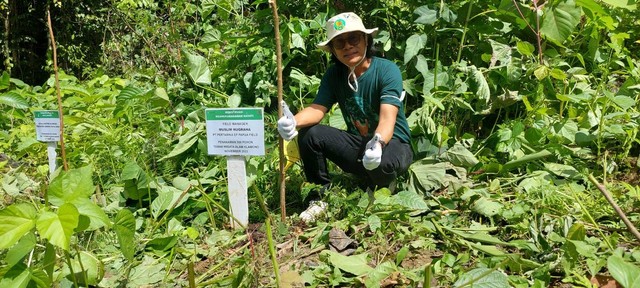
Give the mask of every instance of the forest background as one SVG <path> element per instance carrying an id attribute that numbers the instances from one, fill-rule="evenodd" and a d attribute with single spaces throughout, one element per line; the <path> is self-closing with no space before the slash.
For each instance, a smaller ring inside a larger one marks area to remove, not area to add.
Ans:
<path id="1" fill-rule="evenodd" d="M 279 220 L 278 167 L 276 46 L 272 10 L 267 0 L 110 0 L 19 1 L 1 0 L 0 5 L 0 70 L 0 200 L 0 287 L 62 287 L 85 286 L 116 287 L 196 286 L 217 287 L 314 286 L 567 287 L 597 287 L 605 284 L 640 288 L 640 239 L 632 227 L 640 224 L 639 136 L 640 54 L 640 15 L 636 0 L 344 1 L 278 1 L 283 58 L 283 97 L 296 111 L 310 104 L 331 58 L 314 46 L 325 38 L 324 21 L 339 12 L 354 11 L 363 17 L 366 26 L 381 28 L 375 40 L 379 55 L 395 62 L 402 70 L 415 162 L 400 180 L 397 194 L 382 188 L 371 195 L 359 189 L 351 178 L 336 171 L 335 182 L 327 199 L 332 208 L 326 218 L 309 226 L 296 219 L 312 186 L 306 182 L 298 163 L 287 170 L 287 220 Z M 251 224 L 243 230 L 229 229 L 225 158 L 207 155 L 203 108 L 264 107 L 267 156 L 247 158 Z M 70 170 L 59 169 L 50 179 L 46 144 L 36 141 L 33 110 L 58 110 L 58 84 L 64 118 L 65 158 Z M 59 78 L 56 82 L 47 10 L 56 41 Z M 338 108 L 325 119 L 328 126 L 345 127 Z"/>

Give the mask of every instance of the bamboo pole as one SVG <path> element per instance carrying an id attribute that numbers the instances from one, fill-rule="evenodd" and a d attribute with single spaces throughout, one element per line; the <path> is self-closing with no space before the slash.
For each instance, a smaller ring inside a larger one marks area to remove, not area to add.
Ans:
<path id="1" fill-rule="evenodd" d="M 269 0 L 273 13 L 275 37 L 277 64 L 277 76 L 278 118 L 283 117 L 283 110 L 280 104 L 283 99 L 283 87 L 282 64 L 282 56 L 279 23 L 279 19 L 276 0 Z M 282 137 L 279 137 L 279 141 L 278 145 L 279 149 L 279 160 L 280 182 L 279 180 L 280 196 L 281 220 L 284 222 L 286 218 L 286 187 L 285 172 L 286 160 L 284 148 L 284 141 Z"/>

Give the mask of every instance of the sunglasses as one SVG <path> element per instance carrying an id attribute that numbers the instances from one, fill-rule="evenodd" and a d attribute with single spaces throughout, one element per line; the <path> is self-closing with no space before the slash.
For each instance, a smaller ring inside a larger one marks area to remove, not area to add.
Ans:
<path id="1" fill-rule="evenodd" d="M 363 34 L 364 33 L 350 33 L 345 37 L 339 38 L 337 37 L 330 41 L 331 45 L 334 49 L 335 49 L 339 50 L 344 48 L 347 42 L 352 46 L 355 46 L 359 44 L 362 38 Z"/>

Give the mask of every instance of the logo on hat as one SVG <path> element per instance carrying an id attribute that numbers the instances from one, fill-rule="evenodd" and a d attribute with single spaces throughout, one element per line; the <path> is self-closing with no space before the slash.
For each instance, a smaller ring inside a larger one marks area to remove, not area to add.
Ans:
<path id="1" fill-rule="evenodd" d="M 345 27 L 345 20 L 343 19 L 339 19 L 334 22 L 334 29 L 338 31 L 343 30 Z"/>

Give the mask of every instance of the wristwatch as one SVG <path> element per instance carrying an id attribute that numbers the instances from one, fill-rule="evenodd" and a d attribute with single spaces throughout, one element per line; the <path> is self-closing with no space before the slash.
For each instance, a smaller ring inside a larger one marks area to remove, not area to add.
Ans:
<path id="1" fill-rule="evenodd" d="M 378 143 L 382 146 L 380 147 L 384 149 L 387 144 L 384 140 L 380 139 L 379 138 Z"/>

